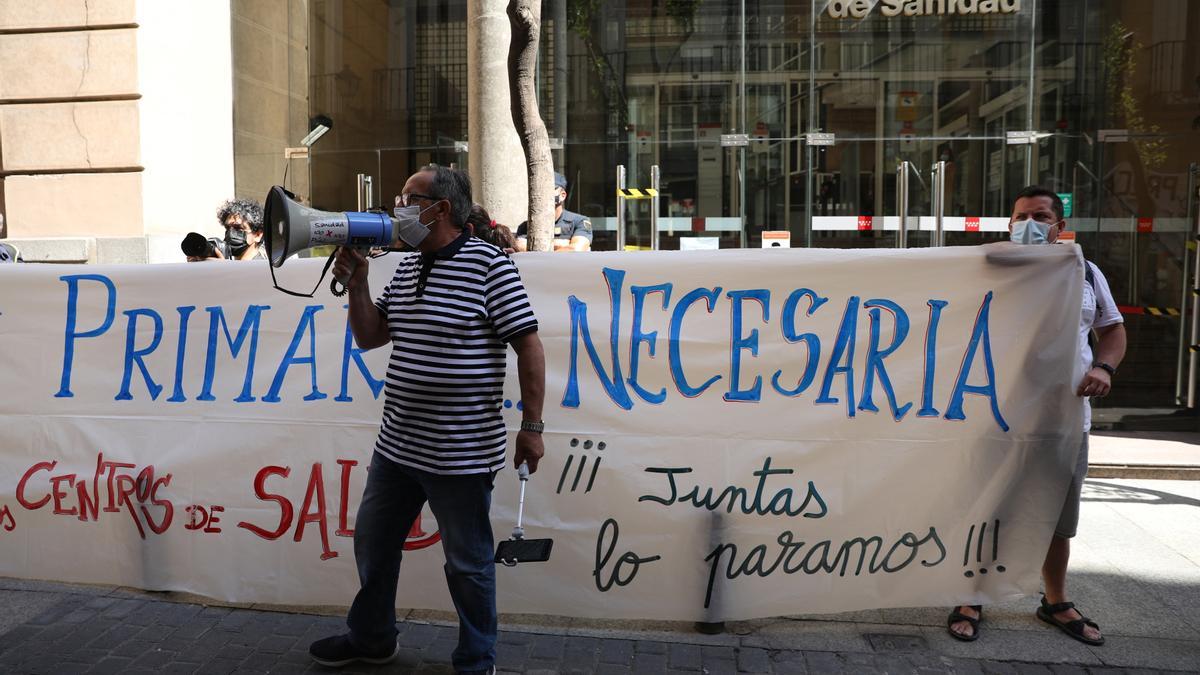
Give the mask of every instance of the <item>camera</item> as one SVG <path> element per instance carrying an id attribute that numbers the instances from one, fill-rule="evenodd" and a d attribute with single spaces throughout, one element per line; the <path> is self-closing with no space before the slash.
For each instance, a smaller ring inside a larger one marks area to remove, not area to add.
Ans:
<path id="1" fill-rule="evenodd" d="M 229 255 L 225 242 L 221 239 L 213 238 L 207 238 L 196 232 L 189 232 L 181 243 L 181 250 L 190 259 L 207 259 L 211 258 L 228 259 Z"/>

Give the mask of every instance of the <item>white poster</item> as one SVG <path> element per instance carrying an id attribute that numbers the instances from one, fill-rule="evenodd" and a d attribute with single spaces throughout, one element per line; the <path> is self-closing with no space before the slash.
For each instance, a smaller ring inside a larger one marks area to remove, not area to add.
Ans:
<path id="1" fill-rule="evenodd" d="M 526 536 L 555 539 L 551 561 L 497 570 L 501 612 L 708 621 L 882 607 L 991 602 L 1036 590 L 1041 562 L 1062 502 L 1081 434 L 1081 403 L 1073 394 L 1083 261 L 1076 247 L 1003 245 L 919 250 L 748 250 L 515 256 L 540 322 L 547 362 L 545 459 L 527 487 Z M 0 575 L 185 591 L 237 602 L 348 605 L 357 587 L 351 536 L 380 416 L 388 348 L 361 353 L 348 336 L 344 303 L 322 288 L 315 299 L 292 298 L 271 289 L 266 265 L 211 263 L 146 266 L 0 266 Z M 410 532 L 401 576 L 399 606 L 449 609 L 436 522 L 427 513 Z M 518 481 L 508 468 L 497 477 L 492 512 L 497 541 L 507 537 L 515 521 Z M 285 285 L 311 287 L 323 261 L 296 260 L 279 270 Z M 501 405 L 513 434 L 521 416 L 514 358 Z M 398 258 L 392 255 L 372 262 L 372 289 L 382 290 Z"/>

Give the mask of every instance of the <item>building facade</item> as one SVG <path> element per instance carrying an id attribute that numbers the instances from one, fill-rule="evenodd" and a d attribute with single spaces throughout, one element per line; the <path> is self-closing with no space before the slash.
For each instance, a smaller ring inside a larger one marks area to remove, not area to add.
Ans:
<path id="1" fill-rule="evenodd" d="M 1069 223 L 1086 255 L 1104 269 L 1129 323 L 1131 353 L 1108 405 L 1175 406 L 1181 393 L 1190 318 L 1173 315 L 1190 302 L 1189 233 L 1197 228 L 1196 162 L 1200 162 L 1200 3 L 1173 0 L 545 0 L 538 91 L 557 167 L 570 180 L 569 208 L 589 216 L 596 228 L 595 249 L 615 249 L 619 214 L 628 247 L 759 247 L 764 240 L 816 247 L 895 247 L 903 207 L 909 247 L 937 244 L 935 215 L 941 214 L 944 245 L 970 245 L 1003 239 L 1012 193 L 1028 183 L 1046 184 L 1069 200 Z M 390 204 L 412 169 L 429 161 L 472 168 L 468 89 L 507 86 L 505 82 L 471 81 L 468 16 L 504 7 L 500 0 L 231 0 L 227 3 L 89 2 L 0 0 L 0 205 L 10 238 L 82 238 L 99 233 L 99 245 L 145 246 L 147 261 L 177 260 L 178 238 L 189 229 L 215 235 L 213 213 L 225 196 L 260 197 L 281 181 L 314 207 L 332 210 Z M 651 187 L 657 170 L 658 232 L 651 234 L 650 200 L 618 200 L 618 170 L 629 187 Z M 333 128 L 303 156 L 292 151 L 317 115 L 332 119 Z M 371 178 L 370 200 L 360 190 L 359 175 Z"/>

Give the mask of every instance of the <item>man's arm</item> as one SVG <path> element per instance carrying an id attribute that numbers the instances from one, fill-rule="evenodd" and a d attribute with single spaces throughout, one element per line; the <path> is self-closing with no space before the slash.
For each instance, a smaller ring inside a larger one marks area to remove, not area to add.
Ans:
<path id="1" fill-rule="evenodd" d="M 510 343 L 517 356 L 517 364 L 521 395 L 523 421 L 542 422 L 545 381 L 545 363 L 543 347 L 537 332 L 533 331 L 516 338 Z M 530 473 L 535 472 L 539 461 L 544 453 L 544 445 L 541 433 L 521 430 L 517 435 L 513 466 L 519 467 L 522 462 L 528 462 Z"/>
<path id="2" fill-rule="evenodd" d="M 578 251 L 583 252 L 590 251 L 591 241 L 588 237 L 576 235 L 572 237 L 566 245 L 555 245 L 555 251 Z"/>
<path id="3" fill-rule="evenodd" d="M 334 278 L 343 279 L 350 278 L 346 285 L 348 291 L 349 323 L 356 342 L 361 349 L 368 350 L 384 345 L 392 340 L 385 316 L 374 303 L 368 284 L 368 261 L 359 251 L 349 247 L 341 247 L 338 252 L 333 269 Z"/>
<path id="4" fill-rule="evenodd" d="M 1118 323 L 1096 329 L 1099 338 L 1093 353 L 1094 363 L 1105 363 L 1112 367 L 1117 368 L 1125 355 L 1127 339 L 1124 323 Z M 1104 396 L 1108 394 L 1111 388 L 1111 375 L 1103 369 L 1098 367 L 1091 367 L 1085 375 L 1076 391 L 1078 396 Z"/>

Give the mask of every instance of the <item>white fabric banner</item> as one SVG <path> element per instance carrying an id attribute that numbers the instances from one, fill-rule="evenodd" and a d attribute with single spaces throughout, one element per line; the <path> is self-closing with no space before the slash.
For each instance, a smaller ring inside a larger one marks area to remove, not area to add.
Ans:
<path id="1" fill-rule="evenodd" d="M 708 621 L 868 608 L 990 602 L 1033 592 L 1080 442 L 1082 405 L 1073 394 L 1083 262 L 1076 246 L 1003 245 L 919 250 L 755 250 L 515 256 L 540 322 L 547 361 L 545 459 L 527 487 L 526 536 L 555 539 L 551 561 L 497 570 L 501 612 Z M 358 586 L 350 537 L 380 417 L 387 348 L 361 354 L 348 337 L 344 302 L 322 288 L 315 299 L 292 298 L 271 289 L 266 265 L 210 263 L 148 266 L 0 266 L 0 575 L 185 591 L 225 600 L 293 604 L 349 604 Z M 427 511 L 409 536 L 397 605 L 449 609 L 436 523 Z M 518 484 L 513 470 L 498 475 L 492 513 L 497 540 L 506 539 L 515 521 Z M 312 284 L 323 260 L 295 260 L 278 271 L 289 288 Z M 519 422 L 519 389 L 512 357 L 503 405 L 512 437 Z M 372 262 L 372 289 L 380 292 L 397 262 L 393 255 Z"/>

